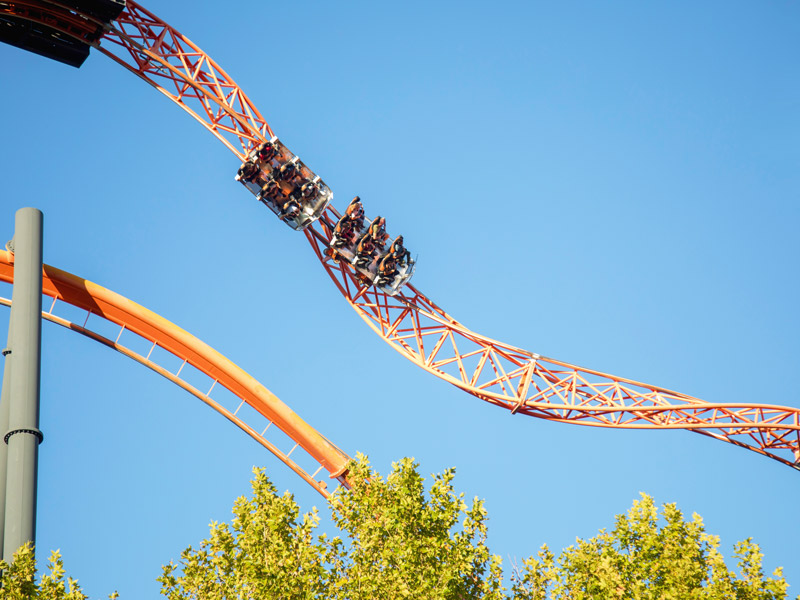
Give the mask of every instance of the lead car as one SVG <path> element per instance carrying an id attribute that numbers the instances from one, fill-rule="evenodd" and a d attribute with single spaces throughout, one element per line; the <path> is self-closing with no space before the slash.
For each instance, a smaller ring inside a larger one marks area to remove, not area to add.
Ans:
<path id="1" fill-rule="evenodd" d="M 239 169 L 235 179 L 240 182 L 264 204 L 293 230 L 302 231 L 318 220 L 333 197 L 330 188 L 279 141 L 276 136 L 250 151 L 246 160 Z"/>

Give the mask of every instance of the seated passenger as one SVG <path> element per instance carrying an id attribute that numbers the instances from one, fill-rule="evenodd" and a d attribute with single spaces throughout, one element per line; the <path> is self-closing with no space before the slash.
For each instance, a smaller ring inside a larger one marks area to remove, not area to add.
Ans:
<path id="1" fill-rule="evenodd" d="M 388 237 L 388 235 L 385 230 L 385 219 L 379 216 L 377 216 L 373 221 L 365 235 L 369 235 L 374 240 L 375 244 L 381 248 L 383 248 L 385 242 Z"/>
<path id="2" fill-rule="evenodd" d="M 259 146 L 256 151 L 256 155 L 258 159 L 265 162 L 271 160 L 277 154 L 277 150 L 275 146 L 270 141 L 266 141 Z"/>
<path id="3" fill-rule="evenodd" d="M 238 173 L 240 179 L 246 182 L 253 182 L 255 178 L 260 174 L 260 168 L 253 162 L 247 161 L 239 168 Z"/>
<path id="4" fill-rule="evenodd" d="M 283 204 L 281 208 L 281 213 L 280 218 L 283 220 L 289 219 L 293 219 L 299 216 L 301 211 L 301 208 L 299 204 L 294 198 L 291 198 Z"/>
<path id="5" fill-rule="evenodd" d="M 278 180 L 289 182 L 298 175 L 298 169 L 296 164 L 292 162 L 286 162 L 278 168 L 273 169 L 273 177 Z"/>
<path id="6" fill-rule="evenodd" d="M 339 221 L 335 227 L 333 233 L 334 234 L 332 244 L 335 248 L 340 248 L 347 244 L 352 244 L 355 233 L 355 226 L 352 220 L 348 219 L 345 214 Z"/>
<path id="7" fill-rule="evenodd" d="M 393 242 L 390 247 L 389 251 L 395 258 L 400 265 L 407 264 L 410 259 L 410 252 L 403 246 L 403 236 L 399 235 Z"/>
<path id="8" fill-rule="evenodd" d="M 344 216 L 356 224 L 359 229 L 363 226 L 364 212 L 359 196 L 355 196 L 346 209 Z"/>
<path id="9" fill-rule="evenodd" d="M 355 235 L 363 226 L 363 209 L 360 202 L 360 198 L 356 195 L 345 210 L 345 213 L 339 220 L 334 228 L 332 244 L 334 248 L 340 248 L 347 244 L 351 244 Z"/>
<path id="10" fill-rule="evenodd" d="M 359 238 L 356 251 L 356 266 L 363 268 L 367 268 L 371 263 L 378 249 L 374 240 L 369 231 L 367 231 Z"/>
<path id="11" fill-rule="evenodd" d="M 319 189 L 316 184 L 310 181 L 305 182 L 300 189 L 300 194 L 303 199 L 307 202 L 311 202 L 317 197 L 319 193 Z"/>
<path id="12" fill-rule="evenodd" d="M 398 273 L 396 259 L 392 252 L 388 252 L 379 262 L 377 272 L 378 274 L 377 285 L 391 285 Z"/>
<path id="13" fill-rule="evenodd" d="M 269 178 L 262 187 L 260 191 L 259 198 L 261 199 L 265 199 L 274 201 L 280 194 L 280 189 L 276 182 L 273 178 Z"/>
<path id="14" fill-rule="evenodd" d="M 385 224 L 386 222 L 384 218 L 380 218 L 380 228 L 378 234 L 378 238 L 382 247 L 385 243 L 387 239 L 388 241 L 389 236 L 385 229 Z"/>

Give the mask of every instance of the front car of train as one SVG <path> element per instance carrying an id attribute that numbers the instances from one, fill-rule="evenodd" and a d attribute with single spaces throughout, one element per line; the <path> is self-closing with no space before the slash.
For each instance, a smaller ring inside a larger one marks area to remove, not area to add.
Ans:
<path id="1" fill-rule="evenodd" d="M 290 152 L 277 138 L 273 137 L 255 148 L 248 154 L 247 159 L 239 169 L 235 179 L 241 183 L 284 222 L 294 230 L 302 231 L 318 220 L 331 200 L 333 195 L 329 187 L 297 157 Z"/>

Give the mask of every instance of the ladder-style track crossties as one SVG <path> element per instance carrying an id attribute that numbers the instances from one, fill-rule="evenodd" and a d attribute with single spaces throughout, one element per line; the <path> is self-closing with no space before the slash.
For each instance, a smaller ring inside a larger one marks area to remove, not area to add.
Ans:
<path id="1" fill-rule="evenodd" d="M 394 297 L 370 287 L 364 287 L 350 265 L 330 258 L 328 250 L 334 226 L 341 215 L 330 205 L 321 218 L 304 232 L 318 259 L 344 297 L 362 318 L 382 338 L 407 359 L 440 378 L 481 399 L 512 412 L 555 421 L 595 426 L 641 429 L 686 429 L 752 450 L 797 468 L 800 461 L 800 409 L 767 404 L 709 403 L 682 393 L 581 367 L 516 348 L 470 331 L 410 284 Z M 253 103 L 212 59 L 180 33 L 135 2 L 128 0 L 127 6 L 93 46 L 158 89 L 194 117 L 242 161 L 259 144 L 274 134 Z M 69 25 L 58 30 L 74 36 L 74 13 L 55 2 L 25 0 L 0 4 L 0 10 L 31 19 L 49 18 L 49 25 L 58 28 L 61 21 Z M 96 25 L 89 16 L 80 17 Z"/>
<path id="2" fill-rule="evenodd" d="M 328 484 L 318 476 L 323 470 L 336 482 L 347 486 L 346 470 L 349 457 L 302 419 L 258 381 L 228 359 L 173 323 L 138 304 L 108 289 L 46 264 L 43 273 L 43 295 L 51 300 L 42 317 L 102 344 L 149 368 L 190 393 L 236 425 L 272 453 L 311 486 L 324 496 L 329 495 Z M 0 282 L 14 283 L 14 254 L 0 249 Z M 70 305 L 82 310 L 81 319 L 72 321 L 59 314 L 61 305 Z M 277 440 L 274 431 L 279 430 L 293 441 L 292 447 L 280 447 L 290 442 Z M 0 305 L 11 305 L 10 299 L 0 297 Z M 170 355 L 175 358 L 169 364 L 165 359 Z"/>

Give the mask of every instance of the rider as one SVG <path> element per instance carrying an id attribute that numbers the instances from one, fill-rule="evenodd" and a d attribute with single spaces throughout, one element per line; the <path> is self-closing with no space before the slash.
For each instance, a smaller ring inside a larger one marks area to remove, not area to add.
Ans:
<path id="1" fill-rule="evenodd" d="M 354 223 L 360 228 L 363 226 L 364 211 L 359 196 L 355 196 L 351 201 L 346 210 L 344 217 Z"/>
<path id="2" fill-rule="evenodd" d="M 246 182 L 253 182 L 260 173 L 260 169 L 255 163 L 248 160 L 239 168 L 238 174 L 240 179 Z"/>
<path id="3" fill-rule="evenodd" d="M 314 200 L 318 194 L 319 190 L 317 186 L 312 181 L 308 181 L 303 184 L 299 191 L 301 196 L 306 202 L 310 202 Z"/>
<path id="4" fill-rule="evenodd" d="M 340 248 L 349 242 L 350 235 L 352 230 L 350 226 L 350 221 L 343 217 L 342 217 L 334 228 L 332 245 L 337 248 Z"/>
<path id="5" fill-rule="evenodd" d="M 287 162 L 280 166 L 280 168 L 276 168 L 273 172 L 273 176 L 277 179 L 289 182 L 297 176 L 299 171 L 296 164 L 292 162 Z"/>
<path id="6" fill-rule="evenodd" d="M 276 154 L 276 149 L 274 145 L 270 141 L 266 141 L 257 148 L 256 153 L 259 160 L 264 161 L 268 161 L 272 159 Z"/>
<path id="7" fill-rule="evenodd" d="M 270 200 L 274 202 L 280 194 L 280 189 L 274 179 L 270 176 L 263 185 L 260 191 L 259 198 L 262 199 L 266 199 Z"/>
<path id="8" fill-rule="evenodd" d="M 355 233 L 363 227 L 363 219 L 364 215 L 359 196 L 355 196 L 334 228 L 334 234 L 333 247 L 340 248 L 346 244 L 350 244 Z"/>
<path id="9" fill-rule="evenodd" d="M 375 240 L 370 233 L 371 228 L 359 238 L 356 251 L 356 265 L 363 268 L 368 267 L 370 263 L 371 263 L 378 248 Z"/>
<path id="10" fill-rule="evenodd" d="M 396 261 L 400 264 L 406 264 L 410 259 L 410 252 L 404 247 L 403 242 L 403 236 L 399 235 L 393 242 L 390 247 L 389 252 L 395 257 Z"/>
<path id="11" fill-rule="evenodd" d="M 292 194 L 284 204 L 283 202 L 280 218 L 284 220 L 296 218 L 300 214 L 301 208 L 299 203 Z"/>
<path id="12" fill-rule="evenodd" d="M 367 233 L 375 242 L 379 247 L 383 248 L 385 242 L 388 237 L 388 235 L 385 230 L 385 218 L 378 216 L 373 220 L 367 232 Z"/>
<path id="13" fill-rule="evenodd" d="M 388 252 L 379 260 L 377 271 L 379 276 L 377 281 L 378 285 L 390 285 L 394 280 L 398 272 L 397 267 L 396 258 L 393 252 Z"/>

